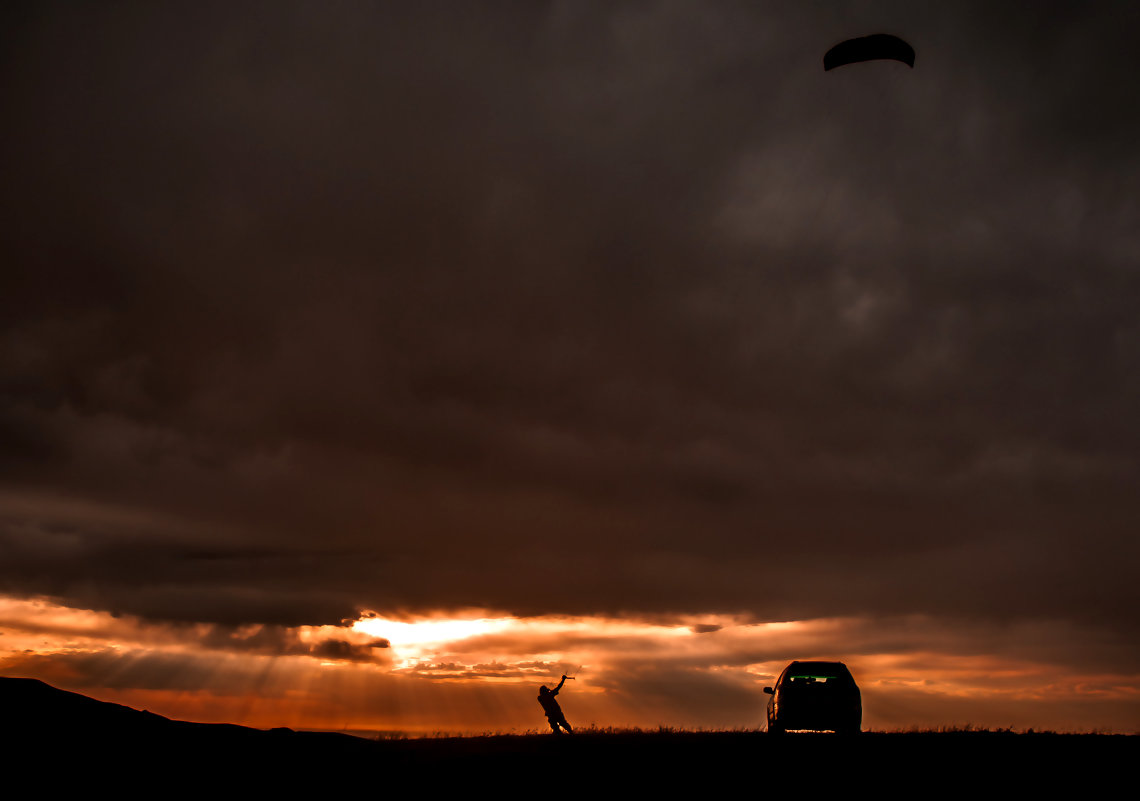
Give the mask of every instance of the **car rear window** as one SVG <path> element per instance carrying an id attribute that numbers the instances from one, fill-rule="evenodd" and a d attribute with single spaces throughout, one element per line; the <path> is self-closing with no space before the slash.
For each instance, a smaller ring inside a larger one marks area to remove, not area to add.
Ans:
<path id="1" fill-rule="evenodd" d="M 811 683 L 841 683 L 850 681 L 850 673 L 841 665 L 817 664 L 802 664 L 790 669 L 785 680 L 798 684 Z"/>
<path id="2" fill-rule="evenodd" d="M 825 683 L 831 681 L 838 681 L 841 677 L 834 675 L 814 674 L 793 674 L 788 676 L 788 680 L 795 683 Z"/>

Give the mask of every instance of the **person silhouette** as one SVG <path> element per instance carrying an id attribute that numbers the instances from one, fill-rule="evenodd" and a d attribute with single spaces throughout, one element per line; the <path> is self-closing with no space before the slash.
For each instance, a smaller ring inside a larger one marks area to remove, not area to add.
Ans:
<path id="1" fill-rule="evenodd" d="M 543 709 L 554 734 L 561 734 L 563 729 L 568 733 L 572 733 L 572 729 L 566 720 L 564 714 L 555 698 L 567 679 L 567 676 L 563 675 L 558 685 L 552 691 L 544 684 L 539 691 L 538 700 Z"/>

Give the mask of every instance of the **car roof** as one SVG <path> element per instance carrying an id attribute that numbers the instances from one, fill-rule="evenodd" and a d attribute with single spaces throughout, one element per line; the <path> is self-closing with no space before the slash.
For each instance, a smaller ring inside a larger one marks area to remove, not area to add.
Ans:
<path id="1" fill-rule="evenodd" d="M 798 673 L 804 671 L 821 671 L 848 672 L 846 665 L 841 662 L 801 661 L 794 661 L 785 669 L 788 671 L 794 671 Z"/>

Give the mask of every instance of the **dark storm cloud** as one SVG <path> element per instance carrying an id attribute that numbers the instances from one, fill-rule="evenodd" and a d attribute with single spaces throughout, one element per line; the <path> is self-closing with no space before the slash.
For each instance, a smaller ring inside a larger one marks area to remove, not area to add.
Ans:
<path id="1" fill-rule="evenodd" d="M 1016 11 L 983 5 L 729 3 L 316 5 L 37 6 L 14 21 L 3 50 L 0 452 L 0 590 L 161 619 L 292 625 L 339 621 L 359 610 L 481 606 L 524 612 L 748 610 L 759 618 L 911 613 L 1094 620 L 1111 627 L 1134 627 L 1140 380 L 1140 207 L 1135 203 L 1140 112 L 1127 96 L 1140 59 L 1129 38 L 1138 14 L 1127 4 L 1076 4 Z M 878 30 L 902 34 L 917 49 L 916 69 L 878 63 L 823 73 L 821 54 L 837 40 Z"/>

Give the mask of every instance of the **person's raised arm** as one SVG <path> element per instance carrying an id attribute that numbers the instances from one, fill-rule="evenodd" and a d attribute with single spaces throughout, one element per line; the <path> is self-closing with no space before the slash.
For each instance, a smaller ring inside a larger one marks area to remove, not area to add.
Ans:
<path id="1" fill-rule="evenodd" d="M 564 684 L 568 676 L 563 675 L 558 685 L 552 690 L 552 695 L 556 695 L 560 690 Z"/>

